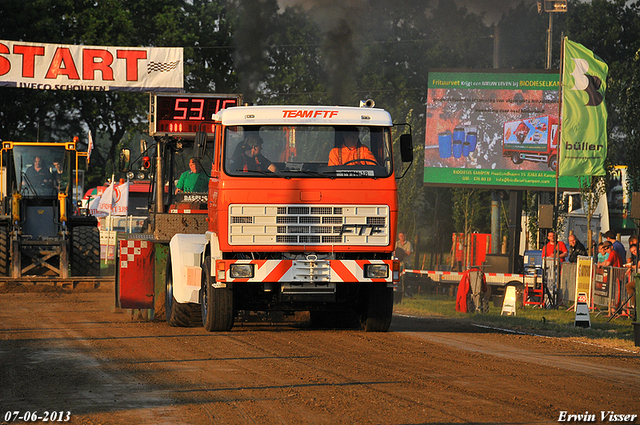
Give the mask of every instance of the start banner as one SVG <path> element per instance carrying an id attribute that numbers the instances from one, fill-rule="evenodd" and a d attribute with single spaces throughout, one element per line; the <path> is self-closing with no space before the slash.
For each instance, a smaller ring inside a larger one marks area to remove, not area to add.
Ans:
<path id="1" fill-rule="evenodd" d="M 23 42 L 0 40 L 0 86 L 44 90 L 105 91 L 131 91 L 178 92 L 183 90 L 183 48 L 90 46 Z"/>

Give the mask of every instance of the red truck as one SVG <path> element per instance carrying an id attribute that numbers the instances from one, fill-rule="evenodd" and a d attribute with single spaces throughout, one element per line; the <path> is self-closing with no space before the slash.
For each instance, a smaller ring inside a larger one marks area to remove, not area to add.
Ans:
<path id="1" fill-rule="evenodd" d="M 396 170 L 412 159 L 411 134 L 400 135 L 401 158 L 394 162 L 391 117 L 385 110 L 369 107 L 299 106 L 248 106 L 221 109 L 201 125 L 194 136 L 191 151 L 185 152 L 187 137 L 164 139 L 169 149 L 158 149 L 158 163 L 172 156 L 197 157 L 209 176 L 207 193 L 175 193 L 176 174 L 164 178 L 156 172 L 158 195 L 165 200 L 166 212 L 151 211 L 151 221 L 156 223 L 154 236 L 120 241 L 117 279 L 119 290 L 130 308 L 144 308 L 131 294 L 154 294 L 154 286 L 160 281 L 164 284 L 165 316 L 171 326 L 203 325 L 208 331 L 230 330 L 239 311 L 309 311 L 313 324 L 323 326 L 359 319 L 365 331 L 386 331 L 391 323 L 394 290 L 399 279 L 400 264 L 394 257 L 398 208 Z M 354 132 L 372 156 L 335 165 L 328 162 L 331 150 L 340 147 L 345 131 Z M 259 163 L 270 165 L 262 168 L 239 162 L 240 154 L 252 155 L 248 140 L 259 140 Z M 188 230 L 171 235 L 165 228 L 179 226 Z M 164 222 L 164 237 L 158 236 L 158 219 Z M 205 231 L 195 220 L 196 216 L 205 218 Z M 172 221 L 165 217 L 173 215 L 181 217 Z M 147 298 L 147 307 L 154 303 Z"/>
<path id="2" fill-rule="evenodd" d="M 558 118 L 554 116 L 541 116 L 536 118 L 524 119 L 504 123 L 503 144 L 503 157 L 510 157 L 514 164 L 520 164 L 524 161 L 539 162 L 547 163 L 550 168 L 555 171 L 557 166 L 558 122 Z"/>

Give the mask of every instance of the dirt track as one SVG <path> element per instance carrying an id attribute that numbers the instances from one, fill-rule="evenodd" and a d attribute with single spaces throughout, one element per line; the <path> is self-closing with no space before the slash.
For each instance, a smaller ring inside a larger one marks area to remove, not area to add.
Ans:
<path id="1" fill-rule="evenodd" d="M 201 328 L 170 328 L 166 324 L 132 320 L 131 315 L 114 310 L 112 292 L 67 294 L 51 293 L 0 293 L 1 340 L 0 345 L 0 424 L 7 411 L 70 412 L 71 423 L 96 424 L 130 424 L 361 423 L 392 424 L 458 422 L 509 423 L 557 423 L 561 410 L 573 414 L 596 414 L 596 423 L 602 423 L 599 412 L 612 410 L 619 414 L 640 414 L 640 349 L 622 350 L 582 344 L 569 340 L 513 334 L 446 320 L 394 317 L 391 332 L 376 334 L 344 330 L 315 330 L 302 325 L 244 324 L 226 333 L 209 333 Z"/>

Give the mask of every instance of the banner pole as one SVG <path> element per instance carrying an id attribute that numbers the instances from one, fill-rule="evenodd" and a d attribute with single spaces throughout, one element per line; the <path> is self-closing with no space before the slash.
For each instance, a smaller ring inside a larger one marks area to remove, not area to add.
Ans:
<path id="1" fill-rule="evenodd" d="M 564 63 L 564 37 L 561 41 L 560 70 L 559 93 L 559 114 L 557 139 L 556 154 L 555 186 L 554 195 L 554 231 L 555 235 L 554 256 L 555 291 L 553 303 L 555 307 L 559 307 L 560 281 L 560 272 L 559 249 L 560 236 L 558 231 L 559 229 L 559 207 L 558 203 L 559 181 L 560 156 L 561 152 L 562 111 L 562 94 Z"/>

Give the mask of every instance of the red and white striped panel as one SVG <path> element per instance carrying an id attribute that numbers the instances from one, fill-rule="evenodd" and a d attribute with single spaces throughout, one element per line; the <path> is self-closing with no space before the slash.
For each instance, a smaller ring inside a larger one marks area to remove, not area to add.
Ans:
<path id="1" fill-rule="evenodd" d="M 305 270 L 299 266 L 301 262 L 297 262 L 298 268 L 293 266 L 297 263 L 293 260 L 217 260 L 215 270 L 220 270 L 219 264 L 224 263 L 225 274 L 227 282 L 300 282 L 304 281 L 301 270 Z M 320 282 L 392 282 L 392 260 L 328 260 L 329 268 L 324 272 L 317 272 L 315 281 Z M 230 278 L 229 273 L 230 264 L 256 264 L 255 277 L 248 279 Z M 389 276 L 385 279 L 373 279 L 364 277 L 364 266 L 368 264 L 387 264 L 389 267 Z M 316 263 L 320 269 L 327 262 L 319 261 Z"/>
<path id="2" fill-rule="evenodd" d="M 149 250 L 153 247 L 148 241 L 144 240 L 120 240 L 120 268 L 128 268 L 130 262 L 136 261 L 136 256 L 149 255 Z"/>
<path id="3" fill-rule="evenodd" d="M 456 276 L 463 277 L 461 276 L 465 273 L 461 272 L 439 271 L 425 270 L 412 270 L 406 269 L 401 273 L 410 273 L 426 275 L 431 275 Z M 486 277 L 504 277 L 522 279 L 523 275 L 521 274 L 499 273 L 484 273 Z"/>
<path id="4" fill-rule="evenodd" d="M 195 209 L 187 208 L 174 208 L 169 210 L 170 213 L 179 214 L 207 214 L 208 210 Z"/>
<path id="5" fill-rule="evenodd" d="M 485 273 L 485 276 L 490 277 L 503 277 L 516 278 L 520 279 L 524 276 L 521 274 L 520 274 L 500 273 Z"/>

